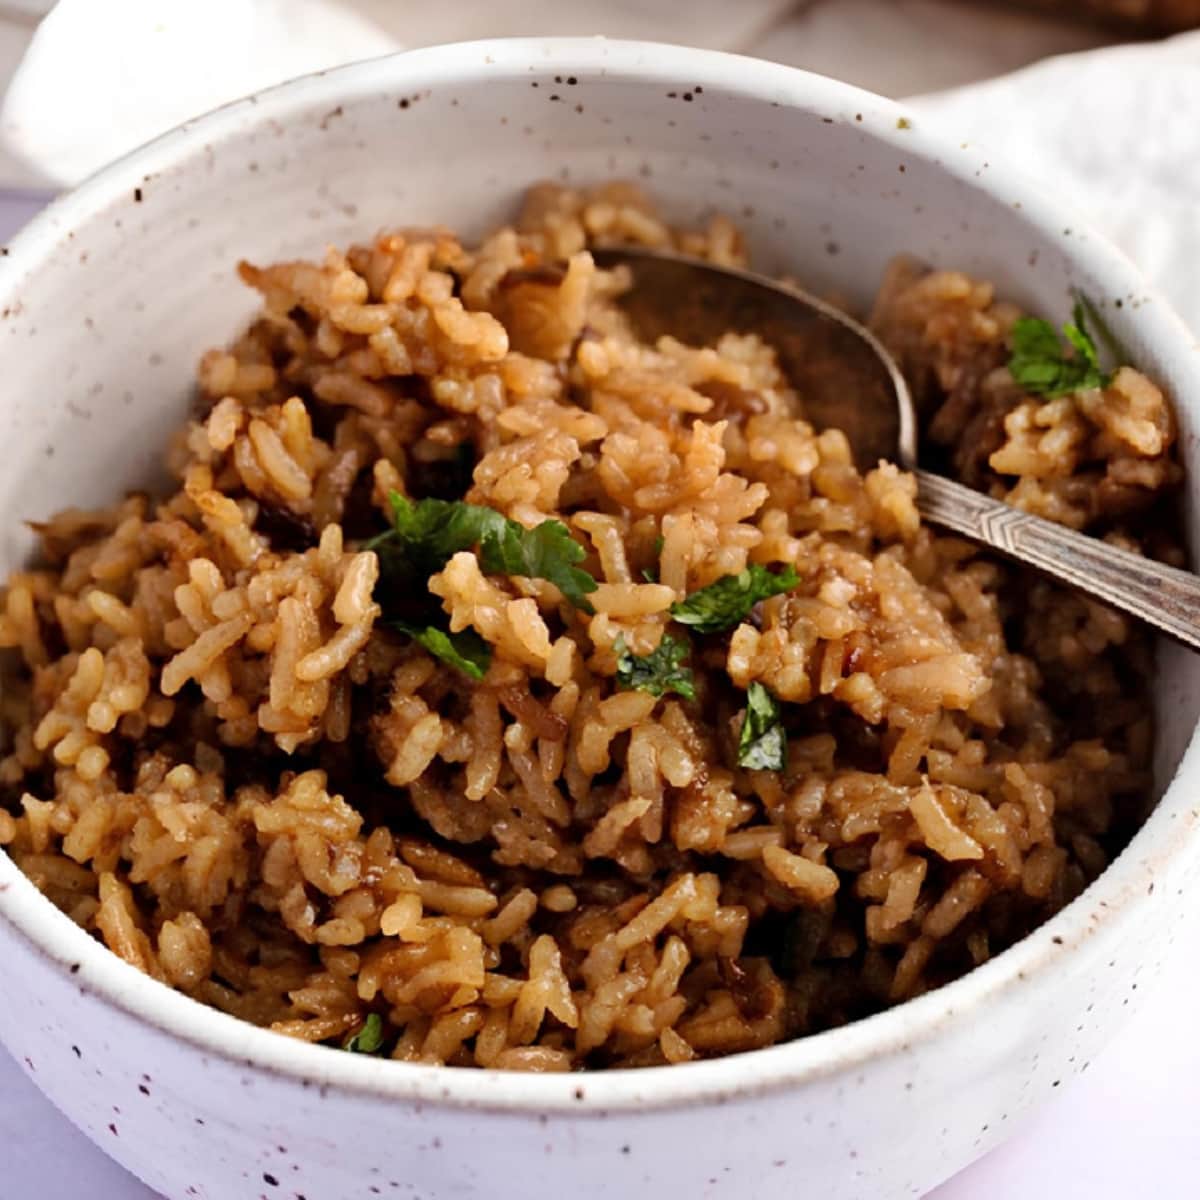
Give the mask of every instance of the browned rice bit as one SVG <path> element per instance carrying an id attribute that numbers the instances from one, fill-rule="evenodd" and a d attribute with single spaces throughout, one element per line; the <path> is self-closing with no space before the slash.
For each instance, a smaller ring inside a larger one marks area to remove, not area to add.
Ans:
<path id="1" fill-rule="evenodd" d="M 624 277 L 595 269 L 589 243 L 627 240 L 741 263 L 739 235 L 720 217 L 700 232 L 673 232 L 628 184 L 587 191 L 534 187 L 515 225 L 468 249 L 447 232 L 399 230 L 318 261 L 240 268 L 264 299 L 260 317 L 231 348 L 202 358 L 197 409 L 168 454 L 179 489 L 161 501 L 137 494 L 99 512 L 66 511 L 41 526 L 42 559 L 10 578 L 0 611 L 0 641 L 20 663 L 0 702 L 7 743 L 0 766 L 0 843 L 51 900 L 128 962 L 205 1003 L 292 1036 L 416 1061 L 542 1071 L 671 1063 L 760 1047 L 850 1021 L 962 975 L 1045 920 L 1095 878 L 1144 816 L 1149 793 L 1151 642 L 1129 619 L 920 524 L 912 478 L 887 463 L 860 476 L 839 430 L 815 433 L 761 341 L 729 334 L 713 347 L 638 344 L 612 303 Z M 1050 400 L 1023 394 L 1005 367 L 1015 312 L 985 283 L 899 262 L 886 279 L 872 320 L 915 384 L 930 445 L 949 471 L 1026 509 L 1176 562 L 1171 495 L 1179 479 L 1170 409 L 1155 384 L 1126 366 L 1107 385 Z M 486 555 L 464 548 L 397 590 L 380 577 L 390 492 L 487 506 L 526 527 L 564 521 L 598 587 L 576 605 L 549 580 L 484 569 Z M 723 631 L 705 634 L 672 621 L 672 604 L 754 563 L 799 579 Z M 473 630 L 490 646 L 490 666 L 477 682 L 394 627 L 414 603 L 450 632 Z M 783 770 L 738 766 L 748 688 L 774 696 L 788 740 Z M 692 686 L 655 695 L 618 678 L 619 662 L 651 656 L 666 635 L 677 643 Z"/>

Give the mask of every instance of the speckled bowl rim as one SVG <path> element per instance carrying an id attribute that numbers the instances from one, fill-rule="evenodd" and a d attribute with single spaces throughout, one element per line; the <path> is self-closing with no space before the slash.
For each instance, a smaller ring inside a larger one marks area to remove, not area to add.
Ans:
<path id="1" fill-rule="evenodd" d="M 1046 924 L 980 968 L 933 992 L 852 1024 L 785 1044 L 705 1062 L 632 1070 L 546 1075 L 394 1063 L 301 1043 L 226 1015 L 153 981 L 104 948 L 45 899 L 4 853 L 0 855 L 0 914 L 74 985 L 203 1053 L 223 1057 L 243 1067 L 364 1096 L 513 1114 L 555 1113 L 594 1118 L 616 1110 L 676 1109 L 760 1096 L 865 1066 L 873 1059 L 919 1052 L 947 1024 L 1017 988 L 1031 992 L 1035 980 L 1100 928 L 1116 922 L 1157 883 L 1165 887 L 1197 847 L 1194 827 L 1200 814 L 1185 795 L 1185 780 L 1200 779 L 1200 748 L 1194 735 L 1155 811 L 1122 854 L 1084 894 Z M 676 86 L 680 80 L 842 120 L 861 114 L 861 129 L 915 159 L 928 161 L 970 187 L 1020 207 L 1029 226 L 1049 244 L 1057 242 L 1065 226 L 1076 227 L 1070 255 L 1107 281 L 1113 293 L 1145 296 L 1140 317 L 1143 342 L 1171 362 L 1182 393 L 1200 397 L 1200 350 L 1188 330 L 1122 253 L 1024 180 L 989 166 L 979 151 L 929 134 L 898 104 L 824 77 L 743 56 L 650 43 L 576 38 L 525 38 L 465 43 L 405 52 L 306 76 L 236 102 L 183 125 L 113 164 L 55 202 L 12 241 L 0 263 L 0 304 L 75 226 L 131 190 L 147 174 L 163 171 L 250 125 L 289 121 L 296 111 L 427 81 L 432 87 L 485 79 L 489 74 L 554 69 L 579 75 L 602 74 Z"/>

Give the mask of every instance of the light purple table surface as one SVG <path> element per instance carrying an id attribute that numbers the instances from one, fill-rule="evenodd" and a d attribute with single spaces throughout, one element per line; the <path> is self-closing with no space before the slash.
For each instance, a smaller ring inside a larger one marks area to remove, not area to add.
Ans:
<path id="1" fill-rule="evenodd" d="M 1189 917 L 1190 934 L 1176 941 L 1176 955 L 1127 1027 L 1089 1069 L 1018 1129 L 1007 1143 L 934 1192 L 926 1200 L 1127 1200 L 1131 1197 L 1190 1200 L 1200 1193 L 1200 922 Z M 98 1150 L 45 1100 L 10 1057 L 0 1049 L 0 1200 L 155 1200 L 154 1194 Z M 36 194 L 0 193 L 0 244 L 33 215 L 45 200 Z M 497 1192 L 488 1200 L 521 1200 L 519 1194 Z"/>

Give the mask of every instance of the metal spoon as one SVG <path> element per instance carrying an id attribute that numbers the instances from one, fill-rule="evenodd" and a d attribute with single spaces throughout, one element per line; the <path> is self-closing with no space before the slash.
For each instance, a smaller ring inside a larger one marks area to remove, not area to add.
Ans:
<path id="1" fill-rule="evenodd" d="M 726 331 L 755 332 L 775 348 L 782 371 L 803 399 L 804 414 L 817 428 L 836 427 L 845 431 L 860 467 L 871 468 L 882 458 L 894 461 L 917 477 L 917 506 L 923 518 L 990 547 L 1149 624 L 1194 649 L 1200 650 L 1200 577 L 1135 554 L 1028 513 L 917 466 L 917 430 L 911 396 L 899 368 L 877 339 L 845 313 L 798 289 L 755 274 L 660 251 L 625 246 L 595 249 L 594 258 L 603 268 L 625 263 L 632 273 L 632 288 L 618 301 L 641 336 L 649 340 L 668 334 L 692 345 L 711 345 Z"/>

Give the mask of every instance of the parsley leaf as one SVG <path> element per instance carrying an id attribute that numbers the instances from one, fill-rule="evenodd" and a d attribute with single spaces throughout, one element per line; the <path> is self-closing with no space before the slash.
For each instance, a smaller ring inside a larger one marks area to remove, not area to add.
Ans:
<path id="1" fill-rule="evenodd" d="M 1130 362 L 1130 355 L 1127 349 L 1109 328 L 1102 314 L 1086 294 L 1079 292 L 1076 297 L 1076 323 L 1082 330 L 1084 326 L 1079 319 L 1080 310 L 1096 331 L 1099 341 L 1107 352 L 1109 359 L 1118 364 Z"/>
<path id="2" fill-rule="evenodd" d="M 342 1045 L 342 1049 L 352 1053 L 377 1054 L 382 1048 L 384 1039 L 382 1018 L 376 1013 L 371 1013 L 367 1017 L 363 1026 L 354 1034 L 346 1038 Z"/>
<path id="3" fill-rule="evenodd" d="M 491 646 L 474 630 L 469 628 L 453 633 L 433 625 L 419 626 L 400 621 L 393 621 L 392 627 L 416 641 L 431 654 L 476 680 L 483 680 L 491 661 Z"/>
<path id="4" fill-rule="evenodd" d="M 590 614 L 593 610 L 585 595 L 597 589 L 596 579 L 576 565 L 587 555 L 562 522 L 549 519 L 531 530 L 487 507 L 429 497 L 415 502 L 393 491 L 389 497 L 393 512 L 393 527 L 365 544 L 380 556 L 381 577 L 393 588 L 402 583 L 423 583 L 442 568 L 455 553 L 478 547 L 485 571 L 544 579 L 556 585 L 575 606 Z"/>
<path id="5" fill-rule="evenodd" d="M 1087 327 L 1087 314 L 1082 299 L 1077 299 L 1073 312 L 1073 322 L 1063 325 L 1063 335 L 1075 352 L 1067 355 L 1052 324 L 1039 318 L 1023 317 L 1016 321 L 1012 330 L 1012 353 L 1008 366 L 1014 381 L 1031 393 L 1053 398 L 1085 389 L 1107 386 L 1110 376 L 1101 370 L 1095 342 Z"/>
<path id="6" fill-rule="evenodd" d="M 708 586 L 688 595 L 684 600 L 673 605 L 670 611 L 674 620 L 695 629 L 699 633 L 721 632 L 741 622 L 760 600 L 792 590 L 800 581 L 793 567 L 788 564 L 778 575 L 759 564 L 752 564 L 737 574 L 725 576 Z"/>
<path id="7" fill-rule="evenodd" d="M 389 495 L 393 518 L 393 527 L 366 543 L 365 549 L 376 551 L 380 555 L 381 567 L 408 576 L 427 578 L 440 570 L 455 553 L 474 548 L 489 535 L 496 536 L 508 520 L 493 509 L 460 502 L 429 498 L 413 502 L 393 490 Z"/>
<path id="8" fill-rule="evenodd" d="M 618 659 L 616 676 L 619 687 L 626 690 L 641 690 L 659 698 L 670 691 L 689 699 L 695 699 L 693 676 L 691 669 L 681 665 L 690 650 L 686 641 L 664 634 L 658 647 L 650 655 L 638 656 L 628 650 L 623 637 L 618 636 L 613 647 Z"/>
<path id="9" fill-rule="evenodd" d="M 783 770 L 786 763 L 786 734 L 782 724 L 781 711 L 778 701 L 766 687 L 757 681 L 752 681 L 747 692 L 747 705 L 738 745 L 737 760 L 739 765 L 750 770 Z"/>
<path id="10" fill-rule="evenodd" d="M 659 583 L 659 562 L 665 542 L 665 538 L 661 534 L 655 538 L 654 547 L 654 553 L 655 561 L 654 565 L 643 569 L 641 573 L 644 580 L 649 583 Z"/>
<path id="11" fill-rule="evenodd" d="M 557 520 L 546 520 L 531 530 L 514 521 L 501 518 L 503 525 L 486 527 L 481 540 L 481 560 L 485 571 L 544 579 L 555 585 L 574 606 L 588 613 L 595 611 L 585 595 L 596 590 L 597 582 L 589 573 L 576 565 L 586 557 L 585 549 L 572 538 L 567 526 Z"/>

